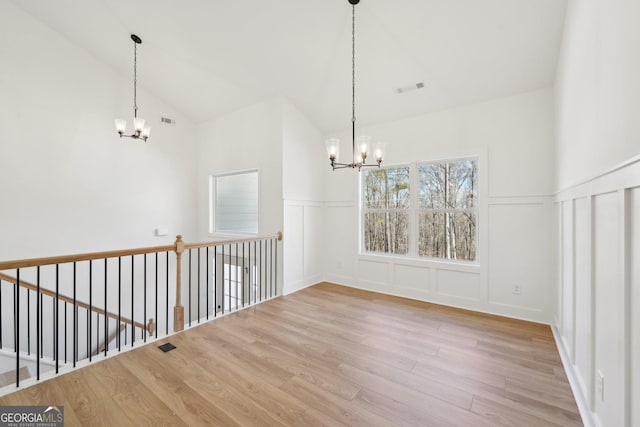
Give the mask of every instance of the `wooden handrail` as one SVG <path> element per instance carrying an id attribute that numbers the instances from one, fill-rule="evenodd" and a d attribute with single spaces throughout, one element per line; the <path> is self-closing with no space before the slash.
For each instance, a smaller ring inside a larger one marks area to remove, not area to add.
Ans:
<path id="1" fill-rule="evenodd" d="M 160 246 L 108 251 L 79 254 L 56 256 L 52 257 L 38 258 L 0 262 L 0 270 L 6 270 L 23 268 L 47 265 L 61 264 L 75 262 L 119 257 L 160 252 L 175 251 L 175 245 Z"/>
<path id="2" fill-rule="evenodd" d="M 282 232 L 279 232 L 274 235 L 259 236 L 243 239 L 238 239 L 222 240 L 205 242 L 193 243 L 184 243 L 184 249 L 193 249 L 209 247 L 230 244 L 240 243 L 244 243 L 256 241 L 269 239 L 273 239 L 282 240 L 283 236 Z M 1 268 L 1 262 L 0 265 Z"/>
<path id="3" fill-rule="evenodd" d="M 146 254 L 159 252 L 176 251 L 177 247 L 175 243 L 170 245 L 147 247 L 87 253 L 28 259 L 4 261 L 0 262 L 0 271 L 14 269 L 67 263 L 85 261 L 135 255 Z M 258 236 L 244 239 L 212 241 L 206 242 L 184 244 L 184 249 L 191 249 L 208 247 L 228 244 L 249 242 L 275 238 L 282 241 L 282 232 L 279 232 L 274 235 Z"/>
<path id="4" fill-rule="evenodd" d="M 84 308 L 90 311 L 95 312 L 113 319 L 118 320 L 118 315 L 114 313 L 103 310 L 103 309 L 90 305 L 76 299 L 75 304 L 79 307 Z M 139 328 L 146 329 L 146 327 L 143 323 L 137 322 L 132 322 L 132 320 L 125 317 L 120 316 L 120 322 L 127 324 L 132 324 Z M 4 273 L 0 273 L 0 279 L 13 284 L 17 284 L 17 279 Z M 37 292 L 37 286 L 24 280 L 20 280 L 20 286 Z M 74 299 L 62 294 L 58 294 L 58 300 L 72 304 L 74 303 Z M 56 293 L 47 289 L 40 287 L 40 293 L 54 298 L 56 297 Z"/>

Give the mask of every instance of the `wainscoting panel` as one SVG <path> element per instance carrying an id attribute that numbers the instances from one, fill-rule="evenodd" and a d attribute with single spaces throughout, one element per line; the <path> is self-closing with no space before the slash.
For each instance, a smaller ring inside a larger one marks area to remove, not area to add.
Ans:
<path id="1" fill-rule="evenodd" d="M 630 315 L 631 326 L 630 330 L 631 344 L 630 362 L 631 376 L 631 386 L 630 390 L 631 396 L 631 425 L 636 426 L 640 426 L 640 186 L 629 190 L 628 199 L 628 219 L 629 229 L 628 234 L 630 241 L 628 263 L 629 268 L 630 298 L 629 298 L 631 306 Z"/>
<path id="2" fill-rule="evenodd" d="M 359 281 L 376 285 L 385 285 L 389 283 L 390 276 L 389 273 L 390 264 L 385 262 L 379 262 L 364 260 L 358 260 L 358 275 Z"/>
<path id="3" fill-rule="evenodd" d="M 596 322 L 595 337 L 595 359 L 596 379 L 595 410 L 603 425 L 624 426 L 624 411 L 620 411 L 620 402 L 624 402 L 625 391 L 624 366 L 625 360 L 624 335 L 625 331 L 624 316 L 624 285 L 621 279 L 620 249 L 618 243 L 618 236 L 620 227 L 618 211 L 618 192 L 594 196 L 593 216 L 594 232 L 594 249 L 595 313 Z M 604 387 L 598 384 L 599 375 L 604 378 Z"/>
<path id="4" fill-rule="evenodd" d="M 550 286 L 551 258 L 550 254 L 551 222 L 549 199 L 540 198 L 536 200 L 524 201 L 514 201 L 510 204 L 493 204 L 489 206 L 489 300 L 491 304 L 543 312 L 544 308 L 550 306 Z"/>
<path id="5" fill-rule="evenodd" d="M 612 426 L 631 427 L 640 426 L 640 298 L 640 155 L 600 175 L 556 194 L 557 217 L 556 236 L 559 249 L 557 279 L 559 303 L 554 328 L 571 384 L 586 425 L 605 427 Z"/>
<path id="6" fill-rule="evenodd" d="M 592 350 L 593 342 L 592 319 L 592 293 L 591 266 L 590 262 L 591 256 L 590 225 L 591 219 L 590 198 L 579 198 L 574 201 L 575 261 L 575 333 L 574 362 L 576 366 L 581 388 L 584 394 L 591 399 L 592 391 Z"/>
<path id="7" fill-rule="evenodd" d="M 567 267 L 563 269 L 563 282 L 564 284 L 562 296 L 562 301 L 574 301 L 574 290 L 575 286 L 574 277 L 574 264 L 573 260 L 574 248 L 573 207 L 573 201 L 566 201 L 562 203 L 562 257 L 565 262 Z M 572 360 L 574 359 L 574 304 L 566 304 L 562 314 L 562 331 L 563 339 Z"/>
<path id="8" fill-rule="evenodd" d="M 410 289 L 428 293 L 430 290 L 430 283 L 431 269 L 409 265 L 401 264 L 395 264 L 394 267 L 393 282 L 395 287 Z"/>
<path id="9" fill-rule="evenodd" d="M 458 271 L 439 269 L 436 274 L 437 280 L 437 291 L 439 295 L 474 301 L 480 300 L 480 274 L 462 272 Z"/>
<path id="10" fill-rule="evenodd" d="M 288 294 L 314 284 L 322 280 L 322 273 L 324 262 L 324 249 L 318 242 L 322 241 L 320 237 L 323 231 L 322 204 L 305 201 L 285 201 L 284 208 L 284 231 L 283 253 L 284 259 L 283 294 Z"/>

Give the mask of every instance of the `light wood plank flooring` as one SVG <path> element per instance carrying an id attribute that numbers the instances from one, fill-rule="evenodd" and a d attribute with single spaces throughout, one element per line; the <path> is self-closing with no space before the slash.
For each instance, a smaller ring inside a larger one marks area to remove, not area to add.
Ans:
<path id="1" fill-rule="evenodd" d="M 439 426 L 578 426 L 582 424 L 549 327 L 342 287 L 324 283 L 208 323 L 169 338 L 1 398 L 0 405 L 31 404 L 64 404 L 67 426 L 213 425 L 218 426 L 286 425 Z M 165 354 L 156 346 L 170 340 L 178 348 Z"/>

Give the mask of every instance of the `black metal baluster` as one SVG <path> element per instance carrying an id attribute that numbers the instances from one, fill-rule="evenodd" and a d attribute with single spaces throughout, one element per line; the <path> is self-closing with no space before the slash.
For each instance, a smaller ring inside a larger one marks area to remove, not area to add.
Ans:
<path id="1" fill-rule="evenodd" d="M 259 289 L 260 299 L 258 300 L 262 301 L 263 297 L 263 277 L 262 273 L 263 261 L 262 262 L 263 256 L 263 242 L 261 239 L 259 242 L 259 265 L 258 270 L 260 279 L 259 280 Z"/>
<path id="2" fill-rule="evenodd" d="M 40 266 L 37 266 L 36 287 L 37 287 L 36 302 L 36 330 L 37 328 L 36 335 L 37 335 L 36 340 L 36 362 L 37 380 L 40 380 L 40 364 L 41 342 L 41 320 L 42 316 L 41 309 L 40 278 Z"/>
<path id="3" fill-rule="evenodd" d="M 77 297 L 76 293 L 77 289 L 76 272 L 76 261 L 73 264 L 73 367 L 75 368 L 76 366 L 78 350 L 77 329 Z M 89 266 L 90 276 L 91 274 L 91 259 L 89 262 L 90 268 Z M 89 281 L 89 286 L 91 289 L 91 278 Z"/>
<path id="4" fill-rule="evenodd" d="M 68 361 L 67 356 L 67 349 L 68 345 L 67 336 L 67 328 L 68 330 L 67 319 L 68 316 L 67 311 L 67 307 L 68 305 L 66 301 L 64 303 L 64 351 L 65 363 L 66 365 Z"/>
<path id="5" fill-rule="evenodd" d="M 197 264 L 197 273 L 198 271 L 197 280 L 197 315 L 198 323 L 200 323 L 200 317 L 201 319 L 200 310 L 201 300 L 200 302 L 201 294 L 200 282 L 201 270 L 201 252 L 199 247 L 197 250 L 198 261 Z"/>
<path id="6" fill-rule="evenodd" d="M 40 294 L 40 311 L 41 309 L 40 318 L 40 353 L 41 351 L 40 357 L 43 358 L 44 352 L 44 344 L 43 340 L 44 332 L 44 328 L 43 319 L 44 317 L 42 312 L 44 308 L 43 294 Z"/>
<path id="7" fill-rule="evenodd" d="M 57 361 L 56 354 L 56 342 L 55 338 L 56 338 L 55 328 L 56 324 L 56 301 L 55 297 L 52 297 L 52 358 Z"/>
<path id="8" fill-rule="evenodd" d="M 225 271 L 224 244 L 222 244 L 221 247 L 222 270 L 222 288 L 223 288 L 221 293 L 222 305 L 222 313 L 224 316 L 225 306 L 225 287 L 226 289 L 225 282 Z"/>
<path id="9" fill-rule="evenodd" d="M 217 315 L 218 310 L 217 301 L 217 248 L 214 244 L 213 249 L 214 249 L 213 262 L 213 288 L 214 310 L 214 317 L 218 316 Z"/>
<path id="10" fill-rule="evenodd" d="M 13 287 L 12 299 L 14 306 L 14 325 L 13 323 L 14 334 L 13 338 L 14 342 L 14 351 L 15 353 L 17 348 L 16 345 L 16 341 L 18 336 L 16 332 L 16 325 L 17 323 L 15 318 L 16 312 L 15 308 L 16 306 L 16 290 L 18 286 L 18 284 L 14 282 Z"/>
<path id="11" fill-rule="evenodd" d="M 147 255 L 145 252 L 144 257 L 144 278 L 143 282 L 144 294 L 143 323 L 146 327 L 147 317 Z M 147 332 L 147 327 L 143 328 L 143 339 L 146 344 Z"/>
<path id="12" fill-rule="evenodd" d="M 192 304 L 192 294 L 191 290 L 192 286 L 192 249 L 188 249 L 188 264 L 189 262 L 188 274 L 189 278 L 188 279 L 188 292 L 189 298 L 188 305 L 189 327 L 191 327 L 192 319 L 192 312 L 191 308 Z"/>
<path id="13" fill-rule="evenodd" d="M 55 306 L 56 304 L 55 313 L 55 338 L 56 370 L 56 374 L 59 373 L 59 264 L 56 264 L 56 287 Z"/>
<path id="14" fill-rule="evenodd" d="M 96 355 L 99 354 L 100 350 L 99 346 L 100 346 L 99 338 L 100 324 L 99 326 L 100 313 L 96 312 Z M 105 345 L 107 345 L 108 344 L 105 339 Z M 105 318 L 106 320 L 106 316 L 105 314 Z"/>
<path id="15" fill-rule="evenodd" d="M 134 303 L 134 254 L 131 257 L 131 347 L 135 346 L 134 345 L 135 338 Z"/>
<path id="16" fill-rule="evenodd" d="M 107 287 L 108 279 L 107 275 L 108 267 L 107 259 L 105 258 L 104 284 L 104 311 L 105 315 L 104 328 L 104 356 L 107 357 L 108 347 L 108 319 L 107 314 L 108 310 L 107 299 Z M 97 346 L 97 351 L 101 350 Z"/>
<path id="17" fill-rule="evenodd" d="M 250 258 L 250 262 L 249 263 L 251 271 L 250 272 L 250 283 L 251 285 L 250 296 L 252 292 L 253 294 L 253 298 L 252 302 L 255 304 L 257 300 L 256 292 L 257 284 L 257 277 L 254 271 L 253 265 L 251 263 L 251 247 L 249 253 Z M 256 242 L 254 239 L 253 243 L 254 263 L 256 262 Z"/>
<path id="18" fill-rule="evenodd" d="M 118 257 L 118 319 L 116 327 L 117 335 L 117 343 L 118 351 L 121 351 L 121 335 L 120 331 L 121 319 L 121 281 L 122 277 L 121 272 L 121 257 Z"/>
<path id="19" fill-rule="evenodd" d="M 157 339 L 159 326 L 158 317 L 158 255 L 159 257 L 158 252 L 156 252 L 155 261 L 155 322 L 156 326 L 155 331 L 155 336 Z"/>
<path id="20" fill-rule="evenodd" d="M 2 339 L 2 323 L 1 319 L 3 318 L 2 313 L 2 282 L 0 279 L 0 348 L 3 348 Z"/>
<path id="21" fill-rule="evenodd" d="M 26 289 L 27 297 L 27 354 L 30 355 L 30 303 L 30 292 L 28 288 Z"/>
<path id="22" fill-rule="evenodd" d="M 245 242 L 242 242 L 242 271 L 241 275 L 242 281 L 242 306 L 244 309 L 245 305 L 246 293 L 245 267 Z"/>
<path id="23" fill-rule="evenodd" d="M 91 353 L 90 348 L 91 344 L 90 333 L 90 329 L 89 325 L 91 321 L 90 311 L 86 309 L 87 320 L 86 322 L 87 326 L 87 330 L 86 335 L 87 333 L 86 339 L 87 347 L 86 352 L 87 350 L 87 356 L 91 362 Z"/>
<path id="24" fill-rule="evenodd" d="M 205 253 L 206 257 L 206 310 L 206 317 L 208 321 L 209 315 L 209 263 L 209 248 L 207 245 Z"/>
<path id="25" fill-rule="evenodd" d="M 168 329 L 169 321 L 168 323 L 169 303 L 169 253 L 170 252 L 166 251 L 166 311 L 165 315 L 166 323 L 166 333 L 168 336 Z"/>
<path id="26" fill-rule="evenodd" d="M 14 287 L 14 291 L 15 296 L 14 301 L 14 311 L 15 315 L 14 320 L 15 338 L 14 343 L 15 341 L 16 361 L 16 387 L 19 387 L 19 381 L 20 377 L 19 372 L 20 366 L 19 343 L 19 313 L 20 309 L 19 300 L 19 291 L 15 293 L 15 289 L 18 288 L 19 290 L 20 280 L 20 269 L 17 269 L 16 278 L 16 284 Z"/>
<path id="27" fill-rule="evenodd" d="M 87 330 L 88 340 L 88 344 L 87 348 L 89 361 L 92 361 L 92 353 L 91 349 L 92 341 L 92 282 L 92 261 L 89 261 L 89 299 L 88 322 Z M 96 348 L 96 355 L 100 352 L 99 345 Z M 97 341 L 99 341 L 99 330 L 97 327 Z M 106 272 L 105 274 L 105 289 L 106 287 Z M 106 300 L 105 302 L 105 313 L 106 311 Z M 106 270 L 106 263 L 105 265 L 105 272 Z"/>

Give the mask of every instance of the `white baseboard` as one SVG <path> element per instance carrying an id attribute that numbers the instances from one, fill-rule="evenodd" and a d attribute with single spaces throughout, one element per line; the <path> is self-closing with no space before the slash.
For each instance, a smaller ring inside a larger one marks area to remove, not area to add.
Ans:
<path id="1" fill-rule="evenodd" d="M 572 363 L 561 336 L 554 323 L 551 327 L 552 331 L 563 365 L 565 371 L 583 422 L 585 427 L 601 427 L 590 408 L 587 397 L 583 394 L 579 378 Z"/>

